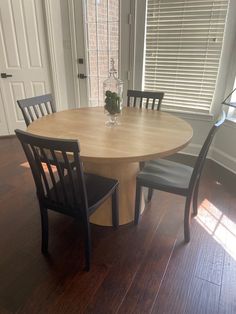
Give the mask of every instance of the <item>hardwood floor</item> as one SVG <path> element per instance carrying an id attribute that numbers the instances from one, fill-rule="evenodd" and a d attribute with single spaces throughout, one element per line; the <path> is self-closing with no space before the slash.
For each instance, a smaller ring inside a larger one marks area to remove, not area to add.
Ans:
<path id="1" fill-rule="evenodd" d="M 191 231 L 191 242 L 187 245 L 183 244 L 183 219 L 184 201 L 182 197 L 160 192 L 155 192 L 152 202 L 146 209 L 138 226 L 126 225 L 115 231 L 111 228 L 92 225 L 92 235 L 93 251 L 91 272 L 87 273 L 83 271 L 83 245 L 79 228 L 72 219 L 50 212 L 49 239 L 50 256 L 46 258 L 40 253 L 40 218 L 33 180 L 22 150 L 15 138 L 0 139 L 0 258 L 0 314 L 19 313 L 154 313 L 236 313 L 236 177 L 212 162 L 207 162 L 200 188 L 198 217 L 192 220 Z"/>

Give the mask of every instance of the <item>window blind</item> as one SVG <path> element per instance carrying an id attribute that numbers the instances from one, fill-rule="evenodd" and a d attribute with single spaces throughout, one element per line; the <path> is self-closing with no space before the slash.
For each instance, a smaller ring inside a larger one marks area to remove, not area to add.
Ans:
<path id="1" fill-rule="evenodd" d="M 209 113 L 210 108 L 215 88 L 221 54 L 226 16 L 228 4 L 228 0 L 147 0 L 147 6 L 146 27 L 145 56 L 144 89 L 154 91 L 164 91 L 165 95 L 162 104 L 162 108 L 168 110 L 203 113 Z"/>

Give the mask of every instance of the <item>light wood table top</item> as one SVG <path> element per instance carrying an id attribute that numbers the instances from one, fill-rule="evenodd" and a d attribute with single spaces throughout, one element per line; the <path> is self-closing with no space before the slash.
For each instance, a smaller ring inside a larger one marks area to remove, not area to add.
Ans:
<path id="1" fill-rule="evenodd" d="M 170 155 L 182 149 L 190 142 L 193 132 L 191 126 L 183 120 L 165 112 L 134 108 L 130 108 L 124 107 L 120 116 L 120 125 L 110 128 L 106 127 L 105 124 L 107 117 L 104 113 L 103 107 L 74 109 L 55 113 L 41 118 L 35 121 L 28 127 L 28 131 L 34 134 L 51 137 L 59 138 L 78 139 L 80 143 L 81 155 L 82 160 L 95 163 L 133 162 L 149 160 Z"/>
<path id="2" fill-rule="evenodd" d="M 59 138 L 78 139 L 80 144 L 81 153 L 80 153 L 85 171 L 107 177 L 119 179 L 119 218 L 120 224 L 125 224 L 133 221 L 134 215 L 135 194 L 136 184 L 136 176 L 139 170 L 139 162 L 170 155 L 180 150 L 188 144 L 192 137 L 192 127 L 185 121 L 165 112 L 134 108 L 123 108 L 120 118 L 120 125 L 110 128 L 106 127 L 105 124 L 107 117 L 104 113 L 103 107 L 94 107 L 69 110 L 52 114 L 41 118 L 35 121 L 28 127 L 28 131 L 34 134 L 43 136 Z M 110 198 L 90 217 L 90 221 L 98 225 L 111 226 L 111 200 Z M 142 206 L 144 210 L 144 201 L 142 201 Z"/>

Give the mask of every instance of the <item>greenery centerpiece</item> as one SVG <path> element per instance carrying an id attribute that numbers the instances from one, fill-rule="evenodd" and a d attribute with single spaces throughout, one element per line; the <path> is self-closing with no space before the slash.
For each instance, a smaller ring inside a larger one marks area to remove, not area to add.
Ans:
<path id="1" fill-rule="evenodd" d="M 120 105 L 120 97 L 116 92 L 112 92 L 109 90 L 108 89 L 105 93 L 105 105 L 104 107 L 107 112 L 112 115 L 113 115 L 117 114 L 121 112 Z"/>

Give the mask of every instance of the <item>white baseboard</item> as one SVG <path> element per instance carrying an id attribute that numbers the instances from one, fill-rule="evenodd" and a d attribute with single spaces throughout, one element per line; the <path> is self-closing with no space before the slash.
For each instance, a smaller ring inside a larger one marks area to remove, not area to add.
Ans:
<path id="1" fill-rule="evenodd" d="M 197 144 L 190 143 L 188 146 L 179 152 L 181 154 L 189 155 L 194 156 L 198 156 L 199 153 L 201 148 L 201 145 Z"/>
<path id="2" fill-rule="evenodd" d="M 228 170 L 236 174 L 236 158 L 233 157 L 228 154 L 227 154 L 221 150 L 218 149 L 213 146 L 212 146 L 208 154 L 207 158 L 212 160 Z M 183 150 L 178 153 L 188 155 L 194 156 L 198 156 L 199 153 L 201 148 L 201 145 L 197 144 L 193 144 L 191 143 Z"/>
<path id="3" fill-rule="evenodd" d="M 210 152 L 210 159 L 211 159 L 228 170 L 236 174 L 236 158 L 233 157 L 227 154 L 221 150 L 218 149 L 214 147 L 213 146 Z"/>

